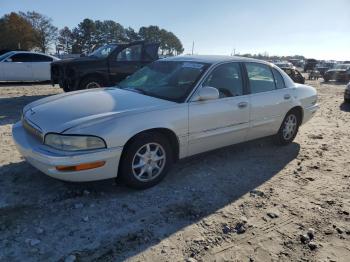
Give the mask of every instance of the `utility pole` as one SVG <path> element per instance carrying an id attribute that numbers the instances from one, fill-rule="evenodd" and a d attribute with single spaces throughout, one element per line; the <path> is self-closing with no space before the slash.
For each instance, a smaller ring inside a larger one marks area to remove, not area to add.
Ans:
<path id="1" fill-rule="evenodd" d="M 193 40 L 192 49 L 192 56 L 194 52 L 194 42 Z"/>

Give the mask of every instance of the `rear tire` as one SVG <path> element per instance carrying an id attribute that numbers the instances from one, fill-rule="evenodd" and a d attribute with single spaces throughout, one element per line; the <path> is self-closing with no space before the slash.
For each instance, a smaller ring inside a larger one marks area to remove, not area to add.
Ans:
<path id="1" fill-rule="evenodd" d="M 80 82 L 79 87 L 80 90 L 85 89 L 90 89 L 103 87 L 104 85 L 103 81 L 99 77 L 95 77 L 91 76 L 90 77 L 82 78 L 84 79 Z"/>
<path id="2" fill-rule="evenodd" d="M 275 137 L 275 140 L 276 144 L 281 145 L 287 145 L 291 143 L 295 138 L 298 132 L 301 120 L 301 117 L 298 111 L 294 110 L 288 112 L 284 119 L 278 132 Z"/>
<path id="3" fill-rule="evenodd" d="M 145 189 L 153 186 L 159 183 L 166 175 L 173 163 L 173 155 L 169 141 L 164 135 L 155 132 L 153 133 L 147 133 L 136 136 L 124 150 L 121 160 L 120 173 L 120 177 L 127 186 L 137 189 Z"/>

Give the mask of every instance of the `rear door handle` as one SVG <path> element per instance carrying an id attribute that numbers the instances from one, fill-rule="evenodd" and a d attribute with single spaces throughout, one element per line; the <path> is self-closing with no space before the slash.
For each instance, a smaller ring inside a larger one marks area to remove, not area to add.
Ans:
<path id="1" fill-rule="evenodd" d="M 248 103 L 246 102 L 240 102 L 238 105 L 239 108 L 244 108 L 248 106 Z"/>
<path id="2" fill-rule="evenodd" d="M 287 100 L 291 98 L 291 95 L 289 94 L 285 94 L 284 97 L 285 100 Z"/>

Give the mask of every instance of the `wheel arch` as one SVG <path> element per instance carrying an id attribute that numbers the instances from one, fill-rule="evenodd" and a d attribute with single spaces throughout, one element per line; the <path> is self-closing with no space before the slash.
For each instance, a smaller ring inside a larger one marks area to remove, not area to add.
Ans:
<path id="1" fill-rule="evenodd" d="M 298 114 L 299 118 L 298 121 L 299 119 L 299 124 L 300 126 L 303 122 L 304 114 L 303 108 L 299 105 L 297 106 L 295 106 L 289 110 L 286 114 L 287 115 L 291 112 L 296 112 Z"/>
<path id="2" fill-rule="evenodd" d="M 83 75 L 79 78 L 78 85 L 80 89 L 80 86 L 83 82 L 84 81 L 89 78 L 96 78 L 103 81 L 103 84 L 106 85 L 106 84 L 108 81 L 108 80 L 103 74 L 96 72 L 91 72 L 87 73 Z"/>
<path id="3" fill-rule="evenodd" d="M 174 131 L 168 128 L 163 127 L 159 127 L 157 128 L 151 128 L 138 132 L 128 139 L 123 148 L 122 157 L 123 157 L 129 144 L 133 142 L 139 136 L 143 134 L 152 133 L 157 133 L 161 134 L 166 138 L 167 138 L 171 146 L 172 152 L 173 150 L 174 162 L 176 162 L 179 158 L 180 142 L 178 137 Z"/>

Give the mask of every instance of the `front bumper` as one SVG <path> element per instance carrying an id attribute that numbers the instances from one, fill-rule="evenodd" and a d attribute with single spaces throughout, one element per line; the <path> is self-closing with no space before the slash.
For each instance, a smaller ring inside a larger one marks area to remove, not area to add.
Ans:
<path id="1" fill-rule="evenodd" d="M 304 124 L 310 120 L 319 108 L 319 105 L 317 104 L 314 105 L 306 108 L 304 108 L 304 111 L 303 120 L 302 124 Z"/>
<path id="2" fill-rule="evenodd" d="M 29 163 L 44 173 L 52 177 L 62 180 L 76 182 L 94 181 L 117 177 L 119 161 L 122 153 L 122 147 L 113 148 L 109 148 L 101 150 L 85 152 L 73 152 L 75 153 L 67 152 L 57 151 L 46 146 L 41 143 L 35 138 L 26 132 L 20 121 L 13 126 L 12 132 L 13 138 L 18 150 Z M 71 166 L 86 163 L 95 162 L 97 161 L 105 161 L 105 165 L 94 169 L 80 171 L 64 172 L 56 170 L 56 166 Z"/>

